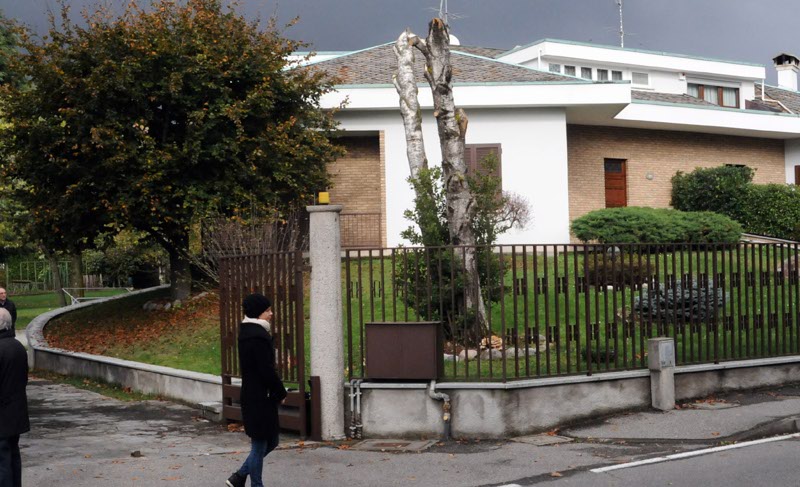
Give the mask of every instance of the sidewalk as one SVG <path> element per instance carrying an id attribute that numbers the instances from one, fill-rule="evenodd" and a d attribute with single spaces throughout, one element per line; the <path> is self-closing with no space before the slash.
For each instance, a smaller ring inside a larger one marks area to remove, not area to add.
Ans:
<path id="1" fill-rule="evenodd" d="M 337 444 L 311 444 L 284 437 L 280 448 L 266 459 L 264 470 L 274 476 L 268 486 L 350 486 L 453 485 L 480 486 L 514 484 L 528 485 L 543 480 L 568 481 L 570 476 L 595 467 L 710 446 L 767 433 L 784 433 L 795 428 L 794 418 L 800 416 L 800 387 L 794 386 L 730 395 L 685 405 L 672 412 L 645 411 L 623 414 L 556 432 L 568 439 L 565 443 L 537 446 L 540 441 L 559 439 L 551 435 L 505 441 L 462 440 L 438 443 L 422 453 L 391 453 L 379 451 L 355 451 L 352 442 Z M 97 486 L 148 486 L 153 485 L 222 486 L 226 477 L 242 463 L 249 449 L 248 440 L 241 432 L 230 432 L 222 426 L 200 419 L 194 409 L 172 403 L 156 401 L 126 403 L 61 384 L 32 379 L 28 389 L 33 431 L 21 437 L 24 485 Z"/>

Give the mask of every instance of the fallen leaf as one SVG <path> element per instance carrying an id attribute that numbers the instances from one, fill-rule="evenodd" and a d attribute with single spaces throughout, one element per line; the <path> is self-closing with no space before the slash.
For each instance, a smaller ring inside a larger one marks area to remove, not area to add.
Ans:
<path id="1" fill-rule="evenodd" d="M 551 477 L 561 477 L 564 475 L 559 472 L 555 471 L 550 474 Z"/>

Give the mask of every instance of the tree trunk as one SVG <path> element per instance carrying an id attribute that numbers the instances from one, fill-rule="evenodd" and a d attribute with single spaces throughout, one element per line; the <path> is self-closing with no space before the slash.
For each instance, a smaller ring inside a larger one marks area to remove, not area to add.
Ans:
<path id="1" fill-rule="evenodd" d="M 192 280 L 189 261 L 177 250 L 169 250 L 170 266 L 170 290 L 172 299 L 184 301 L 190 296 Z"/>
<path id="2" fill-rule="evenodd" d="M 67 305 L 65 296 L 63 290 L 63 285 L 58 264 L 58 259 L 55 253 L 46 248 L 42 248 L 45 254 L 49 263 L 54 289 L 57 295 L 59 302 L 59 306 L 63 307 Z"/>
<path id="3" fill-rule="evenodd" d="M 425 153 L 423 134 L 421 128 L 422 116 L 418 98 L 418 91 L 417 84 L 414 74 L 414 67 L 415 59 L 412 39 L 417 37 L 407 29 L 399 37 L 394 46 L 394 50 L 398 63 L 398 73 L 393 78 L 393 83 L 398 93 L 400 100 L 400 109 L 404 124 L 408 158 L 411 177 L 417 179 L 420 169 L 428 169 L 428 162 Z"/>
<path id="4" fill-rule="evenodd" d="M 464 157 L 464 149 L 465 137 L 468 121 L 464 111 L 455 107 L 452 85 L 452 68 L 450 62 L 449 37 L 446 25 L 442 19 L 435 18 L 430 22 L 428 36 L 425 41 L 417 37 L 410 39 L 414 46 L 422 52 L 426 60 L 425 76 L 432 90 L 434 105 L 434 114 L 436 118 L 442 156 L 442 165 L 447 203 L 447 214 L 448 228 L 452 244 L 465 246 L 465 302 L 467 310 L 475 313 L 475 338 L 488 336 L 489 332 L 478 270 L 474 236 L 471 225 L 474 209 L 474 198 L 470 190 L 466 175 L 466 165 Z"/>
<path id="5" fill-rule="evenodd" d="M 69 276 L 71 288 L 75 288 L 74 291 L 78 294 L 72 294 L 81 297 L 85 297 L 85 290 L 83 289 L 85 286 L 83 279 L 83 266 L 82 253 L 77 250 L 70 255 L 70 271 Z"/>

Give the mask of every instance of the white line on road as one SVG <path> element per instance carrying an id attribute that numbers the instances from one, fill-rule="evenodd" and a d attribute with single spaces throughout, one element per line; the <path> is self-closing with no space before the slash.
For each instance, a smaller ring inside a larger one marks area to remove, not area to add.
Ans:
<path id="1" fill-rule="evenodd" d="M 800 433 L 793 434 L 756 440 L 728 445 L 681 453 L 638 461 L 609 466 L 600 468 L 592 469 L 590 472 L 599 473 L 651 464 L 692 457 L 723 451 L 752 446 L 773 442 L 796 438 L 800 438 Z"/>

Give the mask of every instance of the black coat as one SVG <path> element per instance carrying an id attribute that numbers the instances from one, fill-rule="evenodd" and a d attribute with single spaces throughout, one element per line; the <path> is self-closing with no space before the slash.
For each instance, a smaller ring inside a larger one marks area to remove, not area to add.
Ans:
<path id="1" fill-rule="evenodd" d="M 273 338 L 261 325 L 254 323 L 240 323 L 238 345 L 240 369 L 242 380 L 241 397 L 240 401 L 245 431 L 248 436 L 255 439 L 269 439 L 279 434 L 278 405 L 288 394 L 275 368 L 275 355 Z"/>
<path id="2" fill-rule="evenodd" d="M 15 339 L 15 330 L 0 331 L 0 438 L 7 438 L 21 434 L 30 430 L 30 426 L 28 414 L 26 392 L 28 368 L 27 354 L 22 344 Z"/>
<path id="3" fill-rule="evenodd" d="M 10 314 L 12 318 L 12 324 L 15 325 L 17 318 L 17 312 L 15 304 L 10 300 L 6 298 L 6 302 L 0 303 L 0 308 L 5 308 Z"/>

